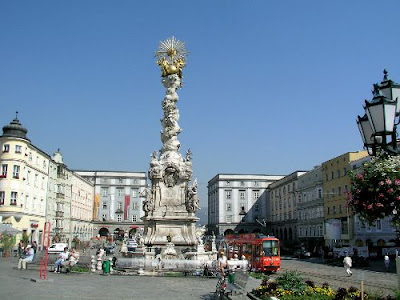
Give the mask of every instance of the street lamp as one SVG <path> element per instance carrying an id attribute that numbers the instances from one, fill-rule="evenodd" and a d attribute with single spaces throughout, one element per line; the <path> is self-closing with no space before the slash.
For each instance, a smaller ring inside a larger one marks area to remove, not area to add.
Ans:
<path id="1" fill-rule="evenodd" d="M 398 155 L 399 151 L 397 147 L 397 135 L 396 128 L 399 123 L 400 117 L 400 84 L 396 83 L 388 78 L 388 72 L 384 69 L 384 80 L 379 84 L 374 84 L 373 94 L 373 98 L 371 101 L 365 100 L 365 115 L 362 117 L 358 116 L 357 122 L 364 145 L 370 155 L 376 156 L 378 154 L 383 153 L 387 155 Z"/>

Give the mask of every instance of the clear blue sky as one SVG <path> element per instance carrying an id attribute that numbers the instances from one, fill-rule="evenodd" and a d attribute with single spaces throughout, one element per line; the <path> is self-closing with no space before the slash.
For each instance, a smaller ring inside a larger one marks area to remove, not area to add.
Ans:
<path id="1" fill-rule="evenodd" d="M 400 1 L 162 1 L 0 1 L 0 126 L 7 125 L 15 116 L 15 111 L 19 111 L 19 119 L 29 131 L 28 136 L 34 144 L 49 154 L 60 148 L 67 166 L 72 169 L 88 169 L 148 171 L 151 152 L 161 148 L 160 136 L 162 112 L 161 104 L 165 91 L 160 81 L 160 73 L 154 55 L 160 41 L 172 36 L 185 42 L 190 53 L 184 73 L 184 87 L 179 92 L 180 125 L 184 131 L 179 135 L 183 155 L 189 147 L 193 153 L 193 171 L 199 182 L 201 204 L 205 207 L 207 200 L 207 182 L 218 173 L 243 173 L 285 175 L 297 170 L 305 170 L 348 151 L 361 150 L 362 144 L 355 121 L 358 114 L 362 115 L 364 99 L 371 97 L 372 84 L 382 80 L 384 67 L 394 81 L 400 82 Z"/>

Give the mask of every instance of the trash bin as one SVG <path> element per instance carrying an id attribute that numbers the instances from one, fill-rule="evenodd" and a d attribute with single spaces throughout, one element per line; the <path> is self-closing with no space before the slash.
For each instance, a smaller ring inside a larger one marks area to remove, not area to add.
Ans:
<path id="1" fill-rule="evenodd" d="M 233 284 L 234 282 L 235 284 L 235 273 L 229 273 L 228 275 L 228 279 L 229 283 Z"/>
<path id="2" fill-rule="evenodd" d="M 109 260 L 105 260 L 104 262 L 103 260 L 102 266 L 103 274 L 109 274 L 110 272 L 110 262 Z"/>

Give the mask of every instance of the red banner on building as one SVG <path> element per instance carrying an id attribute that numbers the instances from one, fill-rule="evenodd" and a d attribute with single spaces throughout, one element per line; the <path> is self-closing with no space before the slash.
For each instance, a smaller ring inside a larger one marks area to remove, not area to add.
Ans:
<path id="1" fill-rule="evenodd" d="M 125 199 L 124 214 L 124 220 L 128 220 L 128 213 L 130 202 L 130 195 L 125 195 Z"/>

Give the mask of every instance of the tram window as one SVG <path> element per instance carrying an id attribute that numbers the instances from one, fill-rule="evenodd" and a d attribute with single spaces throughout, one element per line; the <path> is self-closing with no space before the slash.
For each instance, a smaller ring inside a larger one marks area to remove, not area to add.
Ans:
<path id="1" fill-rule="evenodd" d="M 278 241 L 270 240 L 268 241 L 264 241 L 263 244 L 264 252 L 266 256 L 270 255 L 277 256 L 278 254 Z"/>
<path id="2" fill-rule="evenodd" d="M 263 251 L 263 247 L 260 243 L 257 247 L 257 256 L 259 257 L 264 255 Z"/>
<path id="3" fill-rule="evenodd" d="M 243 244 L 243 253 L 246 254 L 251 254 L 251 244 Z"/>

